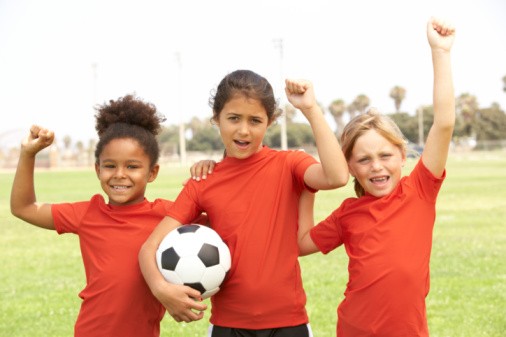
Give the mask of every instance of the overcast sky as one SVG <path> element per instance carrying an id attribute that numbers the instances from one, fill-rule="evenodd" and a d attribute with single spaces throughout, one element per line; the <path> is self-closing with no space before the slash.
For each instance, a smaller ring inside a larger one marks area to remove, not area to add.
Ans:
<path id="1" fill-rule="evenodd" d="M 60 139 L 66 135 L 86 143 L 95 136 L 93 105 L 132 93 L 156 105 L 167 118 L 167 125 L 191 120 L 191 116 L 206 118 L 210 116 L 208 101 L 210 92 L 226 73 L 240 68 L 253 70 L 270 79 L 282 104 L 285 100 L 281 85 L 283 77 L 307 78 L 314 82 L 318 100 L 326 107 L 338 97 L 348 103 L 361 93 L 370 97 L 372 105 L 385 112 L 392 112 L 395 108 L 388 91 L 397 84 L 408 90 L 401 109 L 412 113 L 418 106 L 431 104 L 432 78 L 430 51 L 426 38 L 425 25 L 430 15 L 443 16 L 456 24 L 457 34 L 452 55 L 456 94 L 469 93 L 477 97 L 480 106 L 485 107 L 496 101 L 506 110 L 506 95 L 502 90 L 502 78 L 506 73 L 506 1 L 502 0 L 384 0 L 341 1 L 335 0 L 259 0 L 255 1 L 195 0 L 168 1 L 144 0 L 0 0 L 0 109 L 3 121 L 0 125 L 0 144 L 18 143 L 33 123 L 54 129 Z"/>

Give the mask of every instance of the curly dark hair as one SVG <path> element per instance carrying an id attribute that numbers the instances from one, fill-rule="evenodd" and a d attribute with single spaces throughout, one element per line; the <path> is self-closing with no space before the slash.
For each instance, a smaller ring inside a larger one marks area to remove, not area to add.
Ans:
<path id="1" fill-rule="evenodd" d="M 272 87 L 268 80 L 260 75 L 250 70 L 237 70 L 230 73 L 223 78 L 209 100 L 209 104 L 213 111 L 213 115 L 212 120 L 218 120 L 221 112 L 225 104 L 231 99 L 239 94 L 245 97 L 258 100 L 266 110 L 269 122 L 273 122 L 280 114 L 281 112 L 278 108 Z"/>
<path id="2" fill-rule="evenodd" d="M 166 119 L 163 115 L 159 114 L 155 106 L 151 103 L 145 102 L 141 99 L 131 94 L 130 94 L 115 100 L 109 100 L 109 102 L 99 105 L 95 108 L 97 112 L 95 115 L 96 121 L 95 128 L 98 134 L 99 140 L 95 152 L 95 159 L 98 164 L 99 157 L 102 152 L 104 147 L 112 140 L 120 138 L 130 138 L 136 140 L 150 158 L 150 164 L 152 168 L 158 162 L 160 151 L 158 142 L 156 136 L 163 130 L 161 125 Z"/>

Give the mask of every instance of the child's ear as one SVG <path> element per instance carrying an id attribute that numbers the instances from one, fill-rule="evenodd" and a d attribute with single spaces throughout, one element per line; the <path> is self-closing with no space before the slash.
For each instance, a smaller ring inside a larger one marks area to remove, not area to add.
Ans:
<path id="1" fill-rule="evenodd" d="M 96 162 L 95 165 L 95 170 L 97 177 L 99 177 L 100 171 L 100 167 L 99 163 Z"/>
<path id="2" fill-rule="evenodd" d="M 151 168 L 148 180 L 148 182 L 151 182 L 155 180 L 158 174 L 160 166 L 158 165 L 160 164 L 156 164 Z"/>
<path id="3" fill-rule="evenodd" d="M 355 177 L 355 175 L 354 171 L 350 165 L 348 163 L 348 166 L 349 174 L 354 177 Z"/>

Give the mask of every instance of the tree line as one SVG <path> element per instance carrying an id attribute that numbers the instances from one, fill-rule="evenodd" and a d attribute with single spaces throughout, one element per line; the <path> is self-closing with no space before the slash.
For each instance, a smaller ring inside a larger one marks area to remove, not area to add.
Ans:
<path id="1" fill-rule="evenodd" d="M 456 123 L 453 137 L 455 142 L 472 140 L 478 144 L 478 150 L 480 143 L 506 141 L 506 113 L 498 103 L 493 103 L 488 107 L 481 107 L 476 96 L 468 93 L 464 93 L 456 98 Z M 420 106 L 413 114 L 402 110 L 402 103 L 406 96 L 407 90 L 400 86 L 394 86 L 389 94 L 393 101 L 394 110 L 388 114 L 397 124 L 409 142 L 422 146 L 433 120 L 433 105 Z M 223 145 L 216 127 L 212 125 L 209 117 L 201 119 L 194 117 L 184 125 L 185 134 L 186 150 L 203 152 L 222 151 Z M 335 134 L 339 138 L 344 127 L 348 120 L 367 111 L 370 105 L 370 98 L 364 94 L 358 94 L 354 100 L 348 103 L 341 99 L 336 99 L 327 106 L 320 104 L 323 111 L 331 116 L 335 123 Z M 304 122 L 298 122 L 296 117 L 298 112 L 288 103 L 282 109 L 286 119 L 286 135 L 288 148 L 315 148 L 314 140 L 310 126 Z M 181 125 L 169 125 L 164 127 L 159 137 L 162 155 L 180 154 Z M 264 139 L 266 145 L 275 148 L 281 148 L 281 126 L 275 122 L 268 130 Z M 96 140 L 91 139 L 87 147 L 80 141 L 75 144 L 76 152 L 94 151 Z M 72 138 L 67 135 L 63 139 L 65 149 L 69 152 L 72 144 Z M 506 76 L 503 76 L 503 90 L 506 94 Z"/>
<path id="2" fill-rule="evenodd" d="M 456 98 L 456 122 L 454 134 L 454 141 L 467 140 L 471 139 L 477 142 L 506 140 L 506 113 L 497 102 L 488 107 L 480 107 L 476 96 L 468 93 L 464 93 Z M 433 105 L 420 106 L 414 114 L 402 111 L 402 103 L 406 95 L 406 89 L 400 86 L 394 86 L 389 92 L 394 104 L 394 111 L 388 114 L 397 124 L 409 142 L 422 146 L 433 120 Z M 204 119 L 193 117 L 189 123 L 185 124 L 186 146 L 187 151 L 197 151 L 206 152 L 223 150 L 223 146 L 217 129 L 210 123 L 210 118 Z M 364 94 L 360 94 L 351 102 L 347 103 L 342 99 L 336 99 L 327 106 L 321 105 L 323 111 L 331 115 L 335 123 L 335 134 L 339 138 L 347 121 L 359 114 L 365 113 L 370 105 L 370 98 Z M 290 105 L 286 105 L 282 108 L 286 118 L 287 148 L 297 148 L 314 147 L 315 145 L 310 126 L 306 123 L 296 121 L 297 111 Z M 170 125 L 165 127 L 159 138 L 163 154 L 171 154 L 178 153 L 179 145 L 180 125 Z M 281 126 L 275 123 L 268 130 L 265 137 L 265 144 L 271 147 L 277 148 L 281 147 Z M 503 79 L 503 90 L 506 94 L 506 75 Z"/>

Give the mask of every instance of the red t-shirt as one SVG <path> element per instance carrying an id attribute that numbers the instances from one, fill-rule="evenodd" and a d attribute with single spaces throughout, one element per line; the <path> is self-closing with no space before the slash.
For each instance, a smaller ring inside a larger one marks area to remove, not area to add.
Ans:
<path id="1" fill-rule="evenodd" d="M 212 297 L 212 308 L 211 323 L 221 326 L 248 329 L 261 329 L 290 326 L 307 323 L 308 319 L 305 307 L 306 297 L 303 289 L 298 258 L 297 232 L 298 224 L 298 201 L 302 190 L 306 188 L 303 179 L 306 169 L 317 161 L 303 151 L 277 151 L 264 147 L 261 151 L 246 159 L 226 157 L 204 181 L 197 182 L 191 181 L 184 188 L 167 214 L 185 225 L 202 212 L 206 212 L 212 226 L 227 244 L 231 252 L 232 266 L 220 291 Z"/>
<path id="2" fill-rule="evenodd" d="M 58 233 L 73 233 L 79 236 L 81 250 L 86 277 L 86 285 L 79 295 L 83 300 L 75 328 L 75 336 L 97 337 L 126 336 L 136 337 L 143 336 L 159 336 L 160 322 L 166 310 L 151 293 L 141 273 L 138 263 L 138 252 L 152 231 L 165 215 L 172 202 L 160 199 L 150 202 L 146 200 L 137 204 L 126 206 L 112 206 L 105 203 L 102 195 L 94 195 L 90 201 L 72 203 L 52 204 L 52 210 L 55 226 Z"/>
<path id="3" fill-rule="evenodd" d="M 313 228 L 310 233 L 313 240 L 322 252 L 326 254 L 343 243 L 349 258 L 349 279 L 345 293 L 345 298 L 339 306 L 337 332 L 338 337 L 381 336 L 387 337 L 402 336 L 428 336 L 425 299 L 429 291 L 429 261 L 431 252 L 433 227 L 435 220 L 435 202 L 444 177 L 435 178 L 420 160 L 410 175 L 402 178 L 399 184 L 390 195 L 380 198 L 369 195 L 358 198 L 348 198 L 326 219 Z"/>

